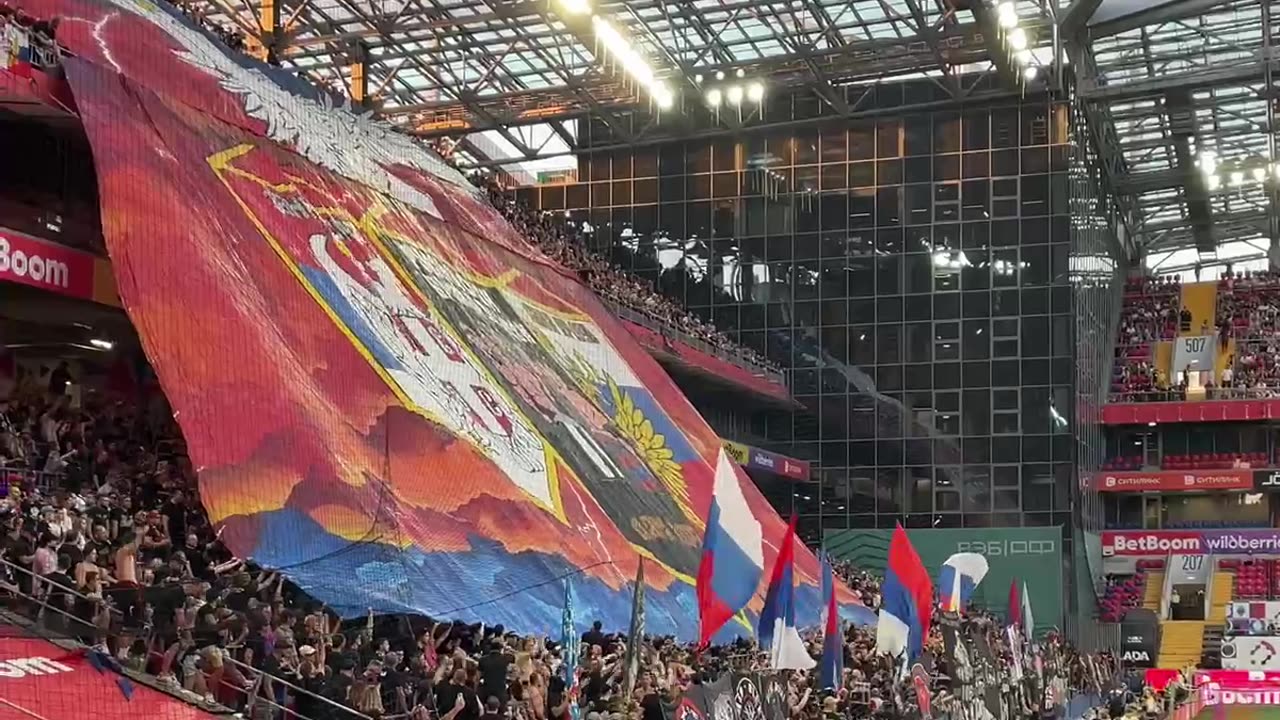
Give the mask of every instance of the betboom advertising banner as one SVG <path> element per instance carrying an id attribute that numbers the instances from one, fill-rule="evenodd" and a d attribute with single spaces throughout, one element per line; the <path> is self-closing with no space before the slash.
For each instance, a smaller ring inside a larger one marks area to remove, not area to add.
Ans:
<path id="1" fill-rule="evenodd" d="M 1280 552 L 1280 529 L 1262 529 L 1202 530 L 1155 530 L 1103 531 L 1102 536 L 1103 556 L 1162 557 L 1171 553 L 1195 555 L 1200 554 L 1243 554 Z"/>
<path id="2" fill-rule="evenodd" d="M 1026 582 L 1036 623 L 1040 631 L 1061 624 L 1064 568 L 1060 527 L 1026 527 L 1022 528 L 944 529 L 908 529 L 907 534 L 925 566 L 936 579 L 942 564 L 951 555 L 958 552 L 975 552 L 988 557 L 990 571 L 973 596 L 974 604 L 1002 613 L 1006 612 L 1011 581 Z M 892 531 L 887 529 L 828 530 L 824 535 L 824 547 L 832 557 L 846 561 L 875 574 L 883 574 Z"/>
<path id="3" fill-rule="evenodd" d="M 1280 637 L 1272 636 L 1261 637 L 1253 636 L 1231 636 L 1223 639 L 1221 647 L 1222 668 L 1226 670 L 1242 670 L 1257 671 L 1280 670 Z"/>
<path id="4" fill-rule="evenodd" d="M 98 286 L 111 281 L 109 268 L 104 268 L 107 262 L 88 253 L 0 227 L 0 281 L 16 283 L 74 298 L 113 304 L 114 288 L 106 289 Z"/>
<path id="5" fill-rule="evenodd" d="M 580 624 L 626 629 L 637 566 L 645 557 L 646 629 L 690 640 L 699 631 L 695 581 L 721 441 L 669 378 L 575 275 L 528 244 L 458 172 L 403 134 L 314 97 L 296 78 L 223 49 L 169 5 L 125 0 L 31 0 L 24 11 L 63 20 L 58 39 L 70 49 L 63 66 L 94 153 L 107 243 L 123 298 L 199 470 L 200 498 L 232 552 L 283 572 L 309 593 L 347 617 L 373 610 L 502 625 L 511 632 L 560 635 L 565 578 L 570 578 Z M 726 461 L 765 537 L 763 565 L 771 568 L 785 524 L 741 469 Z M 818 562 L 804 547 L 797 548 L 797 621 L 803 626 L 818 622 Z M 751 617 L 763 603 L 759 591 L 744 617 L 726 627 L 726 636 L 753 634 Z M 841 586 L 842 611 L 857 622 L 875 617 Z"/>
<path id="6" fill-rule="evenodd" d="M 1148 471 L 1103 471 L 1095 475 L 1094 489 L 1103 492 L 1141 492 L 1145 491 L 1168 492 L 1181 492 L 1223 490 L 1247 490 L 1255 487 L 1254 471 L 1249 469 L 1225 469 L 1221 470 Z"/>

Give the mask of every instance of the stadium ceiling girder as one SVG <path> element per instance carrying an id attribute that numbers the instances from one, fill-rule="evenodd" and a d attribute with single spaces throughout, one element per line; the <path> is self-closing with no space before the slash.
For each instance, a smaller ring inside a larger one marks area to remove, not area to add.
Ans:
<path id="1" fill-rule="evenodd" d="M 1223 163 L 1276 161 L 1276 127 L 1273 82 L 1272 39 L 1278 33 L 1272 0 L 1181 0 L 1153 4 L 1138 12 L 1117 17 L 1105 12 L 1107 0 L 1073 0 L 1059 18 L 1077 79 L 1077 98 L 1084 109 L 1104 191 L 1113 195 L 1129 230 L 1131 256 L 1198 246 L 1208 257 L 1225 243 L 1246 240 L 1280 242 L 1280 217 L 1275 190 L 1254 185 L 1229 192 L 1207 193 L 1194 165 L 1195 151 L 1212 148 Z M 1090 23 L 1101 7 L 1106 19 Z"/>
<path id="2" fill-rule="evenodd" d="M 657 133 L 676 138 L 706 127 L 709 115 L 693 77 L 721 72 L 764 80 L 771 95 L 809 88 L 840 117 L 855 113 L 844 86 L 927 70 L 952 98 L 969 96 L 954 68 L 990 59 L 970 15 L 958 17 L 945 0 L 695 0 L 683 3 L 655 0 L 596 2 L 595 9 L 634 43 L 683 98 L 683 107 L 657 118 L 640 91 L 613 68 L 603 65 L 588 26 L 555 13 L 555 0 L 191 0 L 184 5 L 222 26 L 235 26 L 263 55 L 269 47 L 282 64 L 317 84 L 350 94 L 353 84 L 365 88 L 369 106 L 409 132 L 426 137 L 496 130 L 525 158 L 538 152 L 504 129 L 514 126 L 589 116 L 608 125 L 619 139 L 637 139 Z M 1054 8 L 1040 1 L 1040 16 L 1022 18 L 1026 27 L 1047 40 Z M 722 112 L 717 123 L 732 130 L 737 119 Z"/>

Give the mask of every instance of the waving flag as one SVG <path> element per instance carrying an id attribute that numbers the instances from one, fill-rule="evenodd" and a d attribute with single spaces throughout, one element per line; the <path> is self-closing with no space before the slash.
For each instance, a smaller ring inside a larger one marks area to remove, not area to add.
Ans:
<path id="1" fill-rule="evenodd" d="M 579 720 L 581 713 L 578 697 L 580 691 L 577 668 L 581 653 L 580 637 L 576 630 L 573 614 L 573 596 L 571 579 L 566 578 L 562 626 L 563 665 L 565 676 L 566 696 L 569 701 L 569 710 L 572 720 Z"/>
<path id="2" fill-rule="evenodd" d="M 764 604 L 759 617 L 758 634 L 761 649 L 770 652 L 771 669 L 811 669 L 815 664 L 796 628 L 794 590 L 794 552 L 796 517 L 793 515 L 778 550 Z"/>
<path id="3" fill-rule="evenodd" d="M 645 606 L 644 559 L 641 558 L 638 565 L 634 591 L 632 612 L 625 659 L 623 686 L 623 697 L 629 699 L 632 695 L 639 672 L 640 664 L 640 648 L 645 631 Z"/>
<path id="4" fill-rule="evenodd" d="M 939 575 L 940 608 L 946 612 L 959 612 L 966 606 L 975 590 L 989 570 L 988 562 L 982 554 L 967 552 L 953 554 L 944 562 Z"/>
<path id="5" fill-rule="evenodd" d="M 747 605 L 755 593 L 763 572 L 762 529 L 744 498 L 735 469 L 722 448 L 718 457 L 711 504 L 708 514 L 697 581 L 697 598 L 699 607 L 701 644 L 707 645 L 716 632 L 731 618 Z"/>
<path id="6" fill-rule="evenodd" d="M 1015 628 L 1022 633 L 1024 638 L 1029 642 L 1034 641 L 1034 619 L 1025 582 L 1020 585 L 1016 579 L 1011 582 L 1008 598 L 1008 604 L 1006 620 L 1006 624 Z"/>
<path id="7" fill-rule="evenodd" d="M 826 553 L 822 552 L 819 556 L 822 570 L 821 585 L 821 594 L 823 605 L 822 613 L 824 636 L 823 652 L 820 668 L 821 687 L 825 689 L 837 689 L 841 687 L 843 668 L 843 641 L 835 593 L 834 572 Z"/>
<path id="8" fill-rule="evenodd" d="M 879 652 L 897 657 L 905 654 L 908 661 L 919 655 L 929 630 L 933 596 L 932 584 L 929 576 L 902 526 L 898 524 L 891 539 L 886 575 L 881 589 L 882 599 L 877 630 L 877 648 Z"/>

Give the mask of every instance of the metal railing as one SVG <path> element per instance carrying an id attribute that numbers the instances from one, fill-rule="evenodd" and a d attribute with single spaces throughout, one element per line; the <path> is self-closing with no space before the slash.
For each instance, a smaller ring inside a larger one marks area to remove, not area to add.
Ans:
<path id="1" fill-rule="evenodd" d="M 210 646 L 200 650 L 202 657 L 232 666 L 239 677 L 253 681 L 248 684 L 234 685 L 224 672 L 198 670 L 209 693 L 213 694 L 226 687 L 238 694 L 234 707 L 208 702 L 205 697 L 175 682 L 144 673 L 123 670 L 130 677 L 185 702 L 218 712 L 245 710 L 248 717 L 260 717 L 265 705 L 271 718 L 310 720 L 321 720 L 303 715 L 287 705 L 290 697 L 306 696 L 316 707 L 324 708 L 323 720 L 372 720 L 370 716 L 305 689 L 280 677 L 267 674 L 232 657 L 229 649 Z M 30 593 L 21 589 L 22 582 L 13 586 L 0 584 L 0 607 L 28 620 L 32 625 L 33 633 L 39 636 L 41 630 L 50 631 L 48 619 L 51 612 L 72 629 L 67 635 L 82 635 L 100 649 L 110 639 L 117 639 L 120 635 L 114 628 L 124 620 L 122 611 L 114 606 L 109 594 L 120 590 L 106 589 L 101 599 L 89 596 L 72 587 L 52 581 L 16 564 L 0 558 L 0 568 L 28 579 L 31 589 Z M 48 602 L 55 589 L 58 594 L 73 597 L 82 602 L 98 605 L 110 620 L 105 628 Z M 61 639 L 82 647 L 90 647 L 79 639 L 68 637 Z M 270 691 L 277 688 L 285 689 L 278 695 Z M 397 715 L 386 715 L 384 720 L 390 720 Z M 163 667 L 161 672 L 167 674 L 169 667 Z"/>
<path id="2" fill-rule="evenodd" d="M 701 352 L 716 357 L 732 364 L 752 374 L 786 386 L 785 374 L 779 370 L 761 365 L 750 360 L 741 354 L 731 352 L 687 333 L 662 318 L 633 307 L 625 305 L 605 295 L 598 295 L 599 299 L 614 315 L 647 328 L 661 335 L 665 338 L 679 342 Z"/>
<path id="3" fill-rule="evenodd" d="M 0 465 L 0 490 L 7 492 L 7 487 L 16 484 L 24 490 L 38 490 L 43 494 L 48 494 L 62 487 L 65 474 L 57 472 L 49 472 L 11 465 Z"/>
<path id="4" fill-rule="evenodd" d="M 1188 401 L 1186 391 L 1176 388 L 1163 390 L 1155 389 L 1141 391 L 1119 392 L 1109 392 L 1109 403 L 1135 403 L 1180 402 Z M 1215 387 L 1205 387 L 1203 400 L 1252 400 L 1280 398 L 1280 385 L 1259 388 Z"/>

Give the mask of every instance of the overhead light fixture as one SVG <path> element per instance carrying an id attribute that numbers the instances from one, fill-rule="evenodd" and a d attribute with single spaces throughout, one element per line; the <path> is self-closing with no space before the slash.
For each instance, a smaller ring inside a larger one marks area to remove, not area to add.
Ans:
<path id="1" fill-rule="evenodd" d="M 704 79 L 703 75 L 699 73 L 699 74 L 695 75 L 694 80 L 695 84 L 700 84 L 702 83 Z"/>
<path id="2" fill-rule="evenodd" d="M 998 19 L 1000 26 L 1007 30 L 1015 27 L 1018 23 L 1018 19 L 1016 9 L 1014 2 L 1007 1 L 999 4 L 997 8 Z"/>
<path id="3" fill-rule="evenodd" d="M 1206 177 L 1206 182 L 1208 189 L 1212 191 L 1220 188 L 1221 184 L 1221 178 L 1216 174 L 1208 174 Z"/>
<path id="4" fill-rule="evenodd" d="M 1264 181 L 1266 177 L 1266 169 L 1262 167 L 1256 167 L 1252 169 L 1252 174 L 1255 181 L 1260 183 Z"/>
<path id="5" fill-rule="evenodd" d="M 727 88 L 726 96 L 729 103 L 735 106 L 741 105 L 744 93 L 743 88 L 739 85 L 734 85 Z"/>
<path id="6" fill-rule="evenodd" d="M 745 70 L 741 68 L 739 68 L 736 72 L 736 77 L 741 78 L 745 77 Z"/>
<path id="7" fill-rule="evenodd" d="M 725 76 L 724 72 L 722 71 L 717 71 L 715 76 L 717 81 L 718 80 L 724 80 Z"/>
<path id="8" fill-rule="evenodd" d="M 664 83 L 657 83 L 652 87 L 651 92 L 653 99 L 660 109 L 666 110 L 671 108 L 674 103 L 674 98 L 670 89 Z"/>
<path id="9" fill-rule="evenodd" d="M 114 343 L 108 340 L 94 338 L 89 341 L 91 346 L 100 350 L 109 351 L 114 348 Z"/>
<path id="10" fill-rule="evenodd" d="M 706 100 L 711 107 L 719 107 L 722 101 L 722 94 L 719 88 L 713 88 L 706 93 Z"/>
<path id="11" fill-rule="evenodd" d="M 587 14 L 591 12 L 590 0 L 559 0 L 560 7 L 566 14 L 575 15 L 580 15 Z"/>
<path id="12" fill-rule="evenodd" d="M 1207 150 L 1203 150 L 1199 155 L 1197 164 L 1202 172 L 1208 175 L 1214 174 L 1216 169 L 1216 155 L 1213 151 Z"/>
<path id="13" fill-rule="evenodd" d="M 1028 49 L 1024 49 L 1014 53 L 1015 61 L 1024 66 L 1030 65 L 1034 58 L 1031 51 Z"/>
<path id="14" fill-rule="evenodd" d="M 1026 33 L 1022 28 L 1018 27 L 1013 29 L 1008 36 L 1009 45 L 1016 51 L 1024 50 L 1028 45 L 1028 41 Z"/>
<path id="15" fill-rule="evenodd" d="M 1025 68 L 1024 73 L 1024 78 L 1028 81 L 1032 81 L 1037 77 L 1038 71 L 1038 66 L 1030 65 Z"/>
<path id="16" fill-rule="evenodd" d="M 749 84 L 747 88 L 747 96 L 750 101 L 758 103 L 762 101 L 764 94 L 764 87 L 762 83 L 757 81 Z"/>
<path id="17" fill-rule="evenodd" d="M 1231 183 L 1233 185 L 1239 185 L 1243 184 L 1244 180 L 1244 173 L 1238 170 L 1236 171 L 1232 171 L 1230 175 Z"/>

